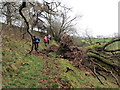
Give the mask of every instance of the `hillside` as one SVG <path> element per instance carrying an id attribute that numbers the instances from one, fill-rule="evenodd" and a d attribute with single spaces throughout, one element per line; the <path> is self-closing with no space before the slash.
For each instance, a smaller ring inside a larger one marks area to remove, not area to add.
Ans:
<path id="1" fill-rule="evenodd" d="M 30 38 L 27 34 L 25 34 L 25 38 L 23 39 L 22 40 L 21 29 L 17 27 L 11 27 L 4 25 L 3 24 L 2 31 L 2 39 L 3 45 L 2 50 L 3 48 L 2 55 L 2 65 L 3 70 L 2 81 L 2 87 L 5 88 L 117 88 L 119 87 L 115 84 L 111 82 L 105 80 L 101 77 L 100 77 L 104 83 L 104 85 L 101 84 L 95 76 L 93 76 L 92 72 L 85 68 L 84 66 L 80 68 L 81 69 L 75 67 L 71 62 L 66 59 L 60 58 L 58 58 L 56 54 L 58 52 L 56 51 L 50 52 L 46 54 L 46 50 L 53 46 L 59 47 L 59 46 L 53 39 L 50 43 L 48 47 L 45 47 L 43 42 L 43 38 L 44 34 L 41 34 L 37 32 L 33 32 L 34 34 L 35 35 L 40 36 L 41 40 L 40 44 L 39 45 L 39 53 L 38 53 L 34 51 L 30 54 L 28 54 L 29 51 L 31 47 Z M 67 68 L 71 68 L 70 69 L 67 73 Z"/>

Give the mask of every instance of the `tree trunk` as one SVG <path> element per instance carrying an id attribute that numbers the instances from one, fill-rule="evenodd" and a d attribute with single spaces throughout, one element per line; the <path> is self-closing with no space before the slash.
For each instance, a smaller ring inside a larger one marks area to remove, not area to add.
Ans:
<path id="1" fill-rule="evenodd" d="M 11 7 L 9 3 L 10 2 L 7 2 L 7 17 L 6 15 L 7 21 L 7 25 L 11 25 L 12 24 L 11 15 L 11 11 L 10 13 Z"/>
<path id="2" fill-rule="evenodd" d="M 26 7 L 26 2 L 23 0 L 22 5 L 20 7 L 19 12 L 22 17 L 23 18 L 25 22 L 27 27 L 27 31 L 30 36 L 31 36 L 31 39 L 33 42 L 33 36 L 30 32 L 29 29 L 29 24 L 26 18 L 23 14 L 22 11 L 22 9 Z M 29 53 L 31 53 L 33 50 L 33 43 L 32 41 L 32 45 L 31 50 Z"/>

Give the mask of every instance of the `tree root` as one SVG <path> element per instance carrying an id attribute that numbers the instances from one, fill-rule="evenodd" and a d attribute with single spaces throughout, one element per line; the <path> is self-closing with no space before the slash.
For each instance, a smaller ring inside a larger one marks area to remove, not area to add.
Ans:
<path id="1" fill-rule="evenodd" d="M 109 72 L 113 77 L 116 81 L 117 85 L 120 87 L 119 81 L 115 75 L 114 76 L 113 72 L 108 70 L 104 67 L 103 67 L 99 64 L 94 62 L 94 63 L 103 69 L 107 72 Z"/>
<path id="2" fill-rule="evenodd" d="M 94 66 L 92 70 L 92 68 L 89 67 L 87 68 L 90 68 L 90 69 L 98 80 L 100 81 L 100 83 L 104 85 L 104 84 L 100 79 L 97 74 L 96 71 L 95 67 Z"/>

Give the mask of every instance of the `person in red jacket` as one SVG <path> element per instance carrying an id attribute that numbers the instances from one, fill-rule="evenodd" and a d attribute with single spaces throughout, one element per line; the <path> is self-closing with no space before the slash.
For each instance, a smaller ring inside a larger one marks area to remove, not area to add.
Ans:
<path id="1" fill-rule="evenodd" d="M 46 36 L 45 35 L 44 40 L 45 46 L 47 46 L 48 41 L 48 37 Z"/>

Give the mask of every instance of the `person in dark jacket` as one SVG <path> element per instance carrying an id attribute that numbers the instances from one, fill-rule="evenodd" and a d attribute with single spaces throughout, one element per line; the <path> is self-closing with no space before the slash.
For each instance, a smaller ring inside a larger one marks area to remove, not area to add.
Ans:
<path id="1" fill-rule="evenodd" d="M 33 46 L 34 44 L 33 48 L 34 46 L 36 51 L 38 50 L 38 45 L 40 41 L 40 40 L 37 36 L 33 36 Z"/>

